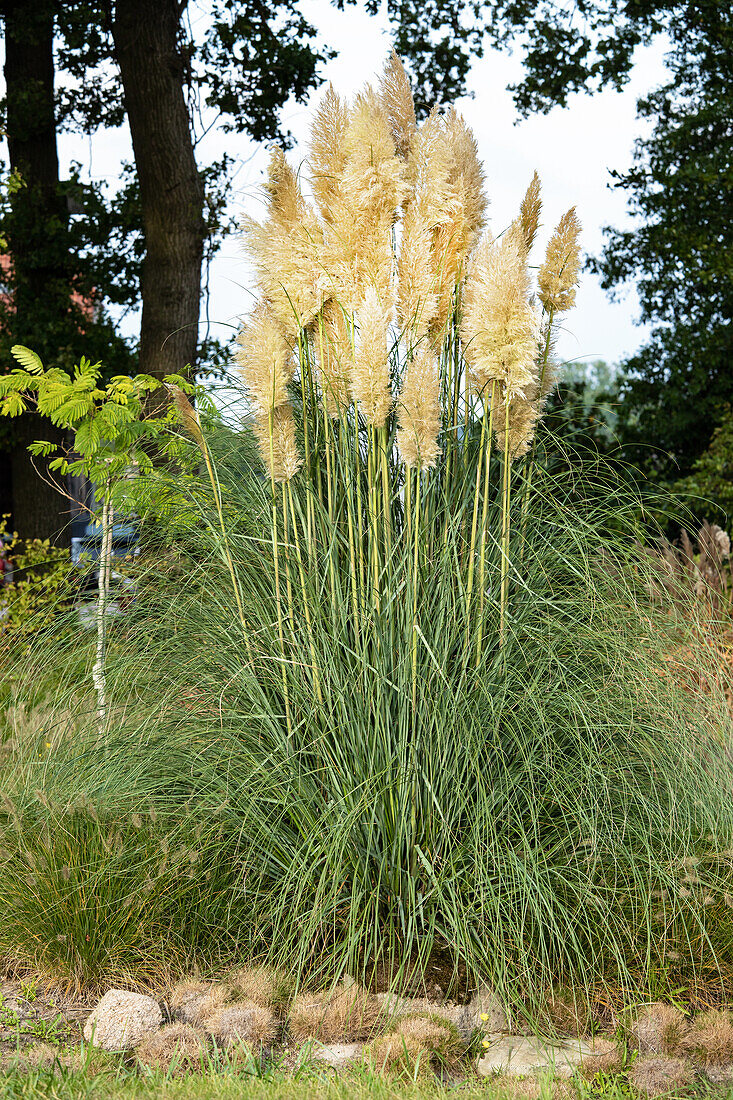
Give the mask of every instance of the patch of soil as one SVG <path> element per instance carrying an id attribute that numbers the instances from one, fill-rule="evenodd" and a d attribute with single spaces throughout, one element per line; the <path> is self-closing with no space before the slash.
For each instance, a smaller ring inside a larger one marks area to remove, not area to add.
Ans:
<path id="1" fill-rule="evenodd" d="M 0 1053 L 10 1053 L 34 1043 L 43 1042 L 54 1044 L 74 1042 L 80 1038 L 84 1022 L 92 1009 L 95 1000 L 70 999 L 52 990 L 37 991 L 28 983 L 1 981 L 0 986 Z"/>
<path id="2" fill-rule="evenodd" d="M 432 1001 L 449 1000 L 458 1004 L 468 1004 L 472 992 L 469 987 L 468 972 L 464 962 L 456 960 L 452 951 L 447 947 L 435 944 L 424 967 L 414 958 L 405 964 L 395 960 L 381 960 L 376 964 L 367 968 L 364 977 L 364 985 L 369 992 L 378 993 L 397 991 L 401 996 L 426 998 Z M 401 979 L 397 981 L 401 964 L 404 970 Z"/>

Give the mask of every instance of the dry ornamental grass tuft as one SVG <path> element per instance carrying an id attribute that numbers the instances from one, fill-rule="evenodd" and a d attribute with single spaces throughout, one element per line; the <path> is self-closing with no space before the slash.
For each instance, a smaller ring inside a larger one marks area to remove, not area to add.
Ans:
<path id="1" fill-rule="evenodd" d="M 163 1027 L 160 1031 L 148 1036 L 136 1047 L 135 1054 L 137 1061 L 142 1065 L 155 1070 L 161 1070 L 167 1073 L 174 1072 L 184 1073 L 203 1068 L 208 1050 L 205 1036 L 187 1023 L 173 1023 Z"/>
<path id="2" fill-rule="evenodd" d="M 629 1037 L 630 1045 L 645 1055 L 658 1054 L 673 1055 L 677 1053 L 686 1030 L 687 1024 L 684 1014 L 674 1006 L 663 1003 L 654 1003 L 631 1010 L 629 1026 Z"/>
<path id="3" fill-rule="evenodd" d="M 447 1021 L 437 1016 L 409 1016 L 400 1021 L 392 1032 L 373 1041 L 367 1051 L 367 1056 L 377 1070 L 384 1073 L 405 1071 L 411 1074 L 425 1074 L 440 1068 L 455 1066 L 461 1052 L 461 1043 L 455 1028 Z"/>
<path id="4" fill-rule="evenodd" d="M 248 1001 L 241 1001 L 230 1005 L 226 1005 L 201 1019 L 201 1024 L 214 1038 L 219 1045 L 228 1045 L 239 1042 L 247 1042 L 265 1044 L 271 1044 L 278 1034 L 279 1023 L 270 1009 Z"/>
<path id="5" fill-rule="evenodd" d="M 634 1063 L 629 1073 L 629 1082 L 638 1093 L 653 1097 L 665 1094 L 684 1095 L 694 1086 L 695 1074 L 693 1066 L 684 1059 L 661 1055 L 639 1057 Z"/>
<path id="6" fill-rule="evenodd" d="M 682 1050 L 703 1067 L 719 1065 L 733 1062 L 733 1013 L 723 1010 L 710 1010 L 696 1015 L 683 1037 L 680 1045 Z"/>
<path id="7" fill-rule="evenodd" d="M 290 1007 L 287 1022 L 290 1034 L 297 1041 L 304 1041 L 311 1038 L 327 1043 L 340 1041 L 351 1042 L 369 1039 L 384 1020 L 384 1010 L 380 1001 L 356 985 L 337 987 L 334 991 L 311 994 L 303 992 L 297 996 Z"/>
<path id="8" fill-rule="evenodd" d="M 227 999 L 227 991 L 224 985 L 218 983 L 194 981 L 183 981 L 176 984 L 171 990 L 168 1001 L 172 1014 L 188 1024 L 197 1024 L 206 1016 L 210 1015 L 224 1005 Z"/>

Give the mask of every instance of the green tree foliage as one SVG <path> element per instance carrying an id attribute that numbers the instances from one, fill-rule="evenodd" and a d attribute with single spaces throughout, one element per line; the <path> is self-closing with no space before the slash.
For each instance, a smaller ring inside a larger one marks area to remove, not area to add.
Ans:
<path id="1" fill-rule="evenodd" d="M 627 231 L 610 231 L 604 256 L 594 265 L 607 289 L 636 276 L 643 319 L 655 325 L 648 345 L 624 364 L 629 376 L 624 388 L 622 432 L 628 444 L 653 442 L 654 448 L 638 452 L 648 470 L 667 478 L 688 473 L 696 459 L 707 449 L 713 428 L 720 424 L 733 393 L 731 322 L 733 318 L 733 239 L 729 216 L 733 201 L 733 81 L 733 21 L 726 4 L 694 4 L 695 18 L 679 29 L 667 61 L 671 80 L 638 103 L 641 116 L 655 122 L 650 136 L 637 142 L 633 167 L 625 174 L 616 174 L 615 185 L 630 191 L 630 206 L 638 227 Z"/>
<path id="2" fill-rule="evenodd" d="M 696 461 L 689 476 L 676 484 L 679 490 L 691 493 L 719 505 L 728 516 L 733 516 L 733 410 L 725 405 L 721 421 L 715 430 L 709 447 Z M 710 510 L 701 504 L 697 510 L 702 511 Z"/>
<path id="3" fill-rule="evenodd" d="M 403 0 L 388 5 L 396 30 L 397 47 L 420 76 L 420 88 L 431 80 L 422 54 L 426 41 L 432 41 L 450 87 L 465 79 L 472 53 L 479 56 L 485 44 L 519 43 L 523 50 L 526 77 L 514 90 L 516 103 L 523 115 L 566 104 L 571 93 L 610 87 L 620 89 L 628 79 L 636 48 L 662 33 L 669 41 L 667 82 L 638 102 L 639 115 L 651 123 L 651 131 L 636 143 L 633 165 L 627 173 L 614 173 L 614 186 L 626 191 L 636 226 L 628 231 L 609 230 L 605 254 L 592 263 L 607 290 L 635 279 L 640 294 L 641 320 L 654 326 L 648 345 L 624 364 L 627 376 L 619 427 L 628 457 L 654 476 L 670 481 L 689 472 L 696 459 L 704 452 L 733 395 L 731 322 L 733 307 L 731 208 L 733 204 L 732 122 L 733 116 L 733 20 L 730 5 L 712 0 L 579 0 L 560 6 L 550 0 L 477 0 L 457 6 L 446 0 Z"/>

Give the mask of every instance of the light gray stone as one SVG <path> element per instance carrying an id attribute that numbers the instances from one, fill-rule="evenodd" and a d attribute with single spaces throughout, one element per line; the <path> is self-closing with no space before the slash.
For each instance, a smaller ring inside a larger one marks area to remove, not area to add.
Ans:
<path id="1" fill-rule="evenodd" d="M 103 996 L 86 1021 L 83 1033 L 86 1040 L 107 1051 L 121 1051 L 131 1049 L 138 1045 L 146 1035 L 159 1030 L 163 1017 L 159 1004 L 150 997 L 125 990 L 111 989 Z"/>
<path id="2" fill-rule="evenodd" d="M 475 1030 L 480 1030 L 486 1033 L 494 1034 L 507 1032 L 510 1028 L 505 1010 L 498 996 L 490 986 L 482 985 L 467 1006 L 457 1006 L 452 1015 L 448 1017 L 454 1023 L 463 1041 L 468 1042 Z M 487 1020 L 481 1019 L 485 1015 Z"/>
<path id="3" fill-rule="evenodd" d="M 320 1045 L 314 1047 L 312 1053 L 314 1060 L 319 1061 L 338 1069 L 352 1063 L 360 1058 L 365 1044 L 361 1042 Z"/>
<path id="4" fill-rule="evenodd" d="M 584 1040 L 563 1040 L 548 1044 L 537 1038 L 522 1036 L 509 1036 L 496 1039 L 478 1060 L 477 1071 L 480 1076 L 487 1077 L 502 1073 L 512 1076 L 528 1076 L 548 1071 L 559 1077 L 570 1077 L 579 1067 L 583 1058 L 594 1053 L 594 1043 Z"/>
<path id="5" fill-rule="evenodd" d="M 467 1006 L 445 1001 L 432 1001 L 425 998 L 400 997 L 395 994 L 385 993 L 376 995 L 383 1005 L 387 1015 L 394 1019 L 407 1015 L 419 1015 L 434 1014 L 449 1021 L 457 1030 L 463 1042 L 468 1043 L 476 1030 L 496 1035 L 509 1031 L 507 1015 L 496 993 L 489 986 L 481 986 Z M 486 1015 L 488 1019 L 482 1020 L 482 1015 Z"/>

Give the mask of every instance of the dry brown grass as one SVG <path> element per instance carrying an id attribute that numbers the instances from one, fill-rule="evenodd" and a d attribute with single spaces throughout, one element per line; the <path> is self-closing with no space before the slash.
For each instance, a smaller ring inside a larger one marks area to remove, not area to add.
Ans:
<path id="1" fill-rule="evenodd" d="M 638 1050 L 642 1055 L 655 1055 L 660 1054 L 673 1055 L 678 1052 L 681 1040 L 687 1026 L 684 1014 L 674 1006 L 659 1002 L 633 1008 L 628 1017 L 628 1035 L 630 1048 Z"/>
<path id="2" fill-rule="evenodd" d="M 182 1073 L 191 1069 L 200 1068 L 207 1050 L 206 1038 L 195 1028 L 186 1023 L 173 1023 L 163 1027 L 160 1031 L 145 1038 L 137 1047 L 135 1051 L 136 1058 L 141 1065 L 166 1072 L 174 1071 Z"/>
<path id="3" fill-rule="evenodd" d="M 262 966 L 248 966 L 235 971 L 229 978 L 229 983 L 234 999 L 242 999 L 253 1003 L 261 1007 L 270 1009 L 277 1013 L 284 1011 L 292 1000 L 294 985 L 293 979 L 284 972 L 272 967 Z"/>
<path id="4" fill-rule="evenodd" d="M 278 1034 L 279 1028 L 278 1021 L 270 1009 L 256 1004 L 250 1001 L 242 1001 L 220 1008 L 210 1015 L 202 1018 L 202 1025 L 215 1039 L 218 1044 L 225 1046 L 242 1041 L 263 1044 L 272 1043 Z"/>
<path id="5" fill-rule="evenodd" d="M 594 1044 L 594 1052 L 582 1060 L 581 1069 L 584 1076 L 589 1079 L 600 1073 L 611 1075 L 620 1072 L 623 1066 L 623 1059 L 616 1042 L 609 1039 L 595 1039 Z"/>
<path id="6" fill-rule="evenodd" d="M 224 985 L 217 983 L 189 980 L 185 980 L 176 984 L 171 990 L 167 999 L 173 1016 L 179 1018 L 185 1023 L 194 1025 L 200 1023 L 205 1017 L 210 1016 L 223 1006 L 228 998 L 228 991 Z"/>
<path id="7" fill-rule="evenodd" d="M 721 1065 L 733 1062 L 733 1016 L 730 1011 L 718 1010 L 711 1010 L 697 1015 L 689 1026 L 681 1041 L 681 1049 L 703 1067 Z"/>
<path id="8" fill-rule="evenodd" d="M 704 1070 L 706 1078 L 715 1086 L 728 1088 L 733 1085 L 733 1062 L 716 1065 L 707 1065 Z"/>
<path id="9" fill-rule="evenodd" d="M 663 1055 L 642 1056 L 634 1063 L 629 1074 L 629 1082 L 637 1092 L 653 1097 L 673 1092 L 677 1094 L 687 1091 L 694 1084 L 695 1074 L 693 1066 L 686 1060 Z"/>
<path id="10" fill-rule="evenodd" d="M 441 1066 L 456 1067 L 462 1049 L 457 1030 L 447 1021 L 433 1014 L 432 1016 L 412 1016 L 402 1019 L 391 1033 L 377 1038 L 371 1044 L 366 1054 L 376 1070 L 383 1073 L 407 1072 L 411 1075 L 427 1073 Z"/>
<path id="11" fill-rule="evenodd" d="M 562 990 L 551 994 L 545 999 L 538 1022 L 541 1028 L 545 1028 L 561 1036 L 579 1037 L 587 1034 L 590 1025 L 591 1015 L 587 1001 L 578 998 L 570 991 Z"/>
<path id="12" fill-rule="evenodd" d="M 289 1012 L 288 1023 L 291 1035 L 297 1042 L 313 1038 L 325 1043 L 339 1041 L 349 1042 L 369 1040 L 384 1021 L 384 1008 L 378 999 L 357 985 L 346 987 L 342 985 L 331 991 L 319 993 L 302 993 L 295 998 Z"/>

